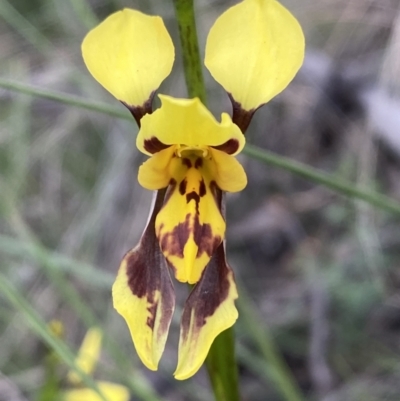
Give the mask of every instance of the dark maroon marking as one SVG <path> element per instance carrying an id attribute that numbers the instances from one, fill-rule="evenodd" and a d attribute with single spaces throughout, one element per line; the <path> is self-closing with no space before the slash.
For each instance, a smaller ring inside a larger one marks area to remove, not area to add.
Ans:
<path id="1" fill-rule="evenodd" d="M 182 164 L 186 166 L 187 168 L 191 168 L 192 166 L 191 160 L 188 158 L 182 158 L 181 161 L 182 159 Z"/>
<path id="2" fill-rule="evenodd" d="M 216 146 L 212 146 L 213 148 L 224 152 L 225 153 L 230 154 L 234 154 L 239 148 L 239 141 L 235 139 L 229 139 L 228 141 L 220 145 Z"/>
<path id="3" fill-rule="evenodd" d="M 222 241 L 222 237 L 213 235 L 211 224 L 200 224 L 199 217 L 199 205 L 201 198 L 205 195 L 207 190 L 203 179 L 199 184 L 199 188 L 198 192 L 192 191 L 186 194 L 186 200 L 188 204 L 193 199 L 196 204 L 196 214 L 194 217 L 192 231 L 189 225 L 191 214 L 187 214 L 184 222 L 180 223 L 170 232 L 162 233 L 164 226 L 160 226 L 158 234 L 160 242 L 161 249 L 171 255 L 183 258 L 183 250 L 193 229 L 193 237 L 194 241 L 198 247 L 197 257 L 201 256 L 205 251 L 210 258 Z M 210 189 L 215 201 L 216 205 L 220 210 L 223 217 L 221 209 L 222 201 L 222 192 L 213 180 L 210 184 Z M 168 188 L 167 198 L 172 191 Z M 182 181 L 179 186 L 180 193 L 183 194 L 181 191 Z M 168 262 L 172 268 L 177 269 Z M 174 189 L 176 184 L 174 180 Z"/>
<path id="4" fill-rule="evenodd" d="M 161 315 L 160 324 L 160 333 L 165 332 L 168 328 L 170 324 L 175 304 L 175 296 L 173 287 L 165 259 L 161 251 L 155 232 L 155 219 L 163 204 L 166 189 L 158 191 L 156 200 L 150 220 L 143 234 L 139 244 L 136 248 L 125 255 L 127 266 L 126 270 L 128 285 L 133 294 L 140 298 L 147 297 L 147 302 L 152 305 L 148 309 L 151 315 L 147 320 L 147 325 L 153 330 L 157 314 Z M 162 308 L 160 310 L 160 304 L 154 300 L 155 291 L 160 291 Z"/>
<path id="5" fill-rule="evenodd" d="M 204 270 L 201 278 L 192 291 L 185 303 L 181 321 L 182 339 L 186 342 L 189 329 L 193 309 L 194 311 L 194 332 L 199 331 L 206 322 L 206 318 L 213 315 L 218 307 L 227 299 L 230 286 L 228 276 L 231 271 L 230 267 L 226 264 L 225 252 L 223 244 L 220 244 L 209 263 Z"/>
<path id="6" fill-rule="evenodd" d="M 157 138 L 154 136 L 149 139 L 145 140 L 144 141 L 144 146 L 145 150 L 152 154 L 156 153 L 167 148 L 171 146 L 172 145 L 167 145 L 163 143 Z"/>
<path id="7" fill-rule="evenodd" d="M 198 204 L 200 200 L 200 198 L 199 194 L 196 193 L 198 192 L 192 191 L 190 193 L 186 194 L 186 202 L 188 203 L 192 200 L 194 200 L 196 203 L 196 209 L 198 209 Z"/>
<path id="8" fill-rule="evenodd" d="M 124 106 L 128 108 L 135 120 L 139 128 L 140 128 L 141 124 L 140 120 L 144 115 L 153 113 L 152 112 L 152 104 L 153 98 L 155 94 L 154 90 L 150 95 L 149 99 L 141 106 L 132 106 L 127 104 L 126 102 L 122 101 L 121 102 Z"/>
<path id="9" fill-rule="evenodd" d="M 203 166 L 203 159 L 201 158 L 197 158 L 195 162 L 194 168 L 195 167 L 197 169 Z"/>
<path id="10" fill-rule="evenodd" d="M 150 328 L 154 328 L 156 313 L 158 306 L 159 303 L 153 301 L 152 305 L 147 308 L 147 311 L 150 312 L 150 316 L 147 319 L 146 323 Z"/>
<path id="11" fill-rule="evenodd" d="M 206 192 L 207 193 L 205 184 L 203 178 L 200 182 L 199 187 L 199 196 L 201 197 L 205 196 Z"/>
<path id="12" fill-rule="evenodd" d="M 179 185 L 179 193 L 183 196 L 186 192 L 187 185 L 187 181 L 186 178 L 182 180 Z"/>
<path id="13" fill-rule="evenodd" d="M 193 236 L 194 241 L 198 247 L 198 249 L 196 257 L 200 257 L 205 251 L 210 258 L 216 249 L 222 241 L 222 237 L 213 235 L 212 227 L 209 223 L 200 224 L 199 217 L 197 214 L 194 219 Z"/>
<path id="14" fill-rule="evenodd" d="M 188 213 L 185 218 L 184 222 L 178 224 L 171 232 L 167 232 L 162 234 L 163 225 L 160 226 L 159 237 L 161 249 L 171 255 L 177 256 L 183 259 L 183 249 L 189 237 L 191 231 L 189 226 L 190 218 L 190 214 Z"/>
<path id="15" fill-rule="evenodd" d="M 244 135 L 251 121 L 254 114 L 262 105 L 255 109 L 252 109 L 248 111 L 242 108 L 241 104 L 238 101 L 237 103 L 229 92 L 228 95 L 231 101 L 233 110 L 232 111 L 232 121 L 239 127 Z"/>

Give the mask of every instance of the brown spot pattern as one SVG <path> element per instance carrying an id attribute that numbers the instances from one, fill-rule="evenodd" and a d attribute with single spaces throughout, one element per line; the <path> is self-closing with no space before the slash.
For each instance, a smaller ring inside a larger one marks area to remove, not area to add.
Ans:
<path id="1" fill-rule="evenodd" d="M 200 257 L 205 251 L 210 258 L 218 246 L 222 242 L 222 238 L 219 236 L 214 236 L 213 234 L 211 225 L 206 223 L 206 224 L 201 225 L 198 220 L 198 217 L 196 216 L 194 228 L 194 241 L 198 247 L 197 257 Z"/>
<path id="2" fill-rule="evenodd" d="M 204 271 L 200 280 L 196 285 L 189 296 L 185 304 L 181 322 L 182 334 L 182 338 L 185 342 L 189 331 L 192 312 L 194 309 L 194 325 L 193 329 L 195 335 L 206 323 L 206 318 L 213 315 L 218 307 L 226 300 L 229 294 L 230 283 L 228 277 L 232 271 L 226 262 L 224 246 L 221 243 Z"/>
<path id="3" fill-rule="evenodd" d="M 203 158 L 200 157 L 196 159 L 195 162 L 194 167 L 197 169 L 202 167 L 203 165 Z"/>
<path id="4" fill-rule="evenodd" d="M 201 197 L 205 196 L 206 192 L 207 193 L 205 184 L 203 178 L 200 182 L 199 187 L 199 196 Z"/>
<path id="5" fill-rule="evenodd" d="M 234 100 L 234 99 L 230 93 L 228 93 L 228 95 L 231 101 L 233 110 L 232 113 L 232 121 L 239 127 L 244 135 L 251 121 L 254 114 L 261 105 L 258 108 L 247 111 L 248 110 L 243 109 L 240 103 Z"/>
<path id="6" fill-rule="evenodd" d="M 213 148 L 224 152 L 228 154 L 234 154 L 239 148 L 239 141 L 235 139 L 229 139 L 228 141 L 220 145 L 216 146 L 212 146 Z"/>
<path id="7" fill-rule="evenodd" d="M 191 215 L 187 214 L 184 222 L 180 223 L 170 232 L 163 233 L 160 237 L 160 244 L 162 251 L 167 253 L 171 255 L 177 256 L 183 259 L 183 249 L 188 240 L 191 231 L 190 228 L 190 219 Z M 160 233 L 162 233 L 163 225 L 160 225 Z"/>
<path id="8" fill-rule="evenodd" d="M 135 120 L 139 128 L 141 126 L 140 119 L 146 114 L 151 114 L 152 112 L 152 101 L 155 94 L 154 90 L 150 95 L 147 101 L 146 100 L 142 106 L 136 106 L 128 105 L 126 102 L 122 101 L 121 102 L 124 106 L 128 108 Z"/>
<path id="9" fill-rule="evenodd" d="M 192 200 L 194 200 L 196 203 L 196 207 L 198 210 L 198 205 L 200 201 L 200 197 L 198 193 L 194 191 L 192 191 L 186 194 L 186 202 L 188 203 Z"/>
<path id="10" fill-rule="evenodd" d="M 160 249 L 158 241 L 155 234 L 155 218 L 162 206 L 166 190 L 164 189 L 158 192 L 152 215 L 143 235 L 138 247 L 127 253 L 125 257 L 127 267 L 126 269 L 128 285 L 133 294 L 139 298 L 146 297 L 149 304 L 148 311 L 151 313 L 147 320 L 147 325 L 153 330 L 157 315 L 160 315 L 160 325 L 159 330 L 160 334 L 166 331 L 169 326 L 174 308 L 175 302 L 175 295 L 171 279 L 166 264 L 165 259 Z M 160 309 L 160 303 L 155 301 L 155 293 L 158 291 L 161 295 L 161 301 L 162 309 Z"/>
<path id="11" fill-rule="evenodd" d="M 186 192 L 187 185 L 187 181 L 186 178 L 182 180 L 179 185 L 179 193 L 183 196 Z"/>
<path id="12" fill-rule="evenodd" d="M 188 158 L 182 158 L 181 161 L 182 159 L 182 164 L 188 168 L 191 168 L 192 166 L 191 160 Z"/>
<path id="13" fill-rule="evenodd" d="M 198 248 L 196 257 L 200 257 L 205 252 L 210 258 L 221 243 L 222 238 L 213 234 L 212 225 L 207 223 L 203 224 L 200 223 L 199 206 L 201 198 L 205 196 L 207 192 L 207 188 L 203 179 L 200 180 L 198 190 L 194 190 L 186 194 L 186 204 L 193 200 L 196 204 L 196 211 L 194 215 L 189 213 L 185 216 L 185 221 L 179 224 L 170 232 L 163 232 L 164 225 L 161 225 L 157 234 L 159 238 L 162 251 L 167 255 L 176 256 L 180 258 L 184 258 L 183 250 L 191 234 L 193 233 L 193 239 Z M 210 190 L 217 206 L 221 208 L 221 202 L 222 192 L 213 180 L 210 184 Z M 197 161 L 202 158 L 195 159 L 194 167 L 191 160 L 187 158 L 182 158 L 182 163 L 190 168 L 200 167 L 203 164 Z M 187 189 L 187 182 L 185 178 L 179 185 L 179 193 L 183 196 Z M 170 188 L 167 193 L 167 198 L 172 191 Z M 171 267 L 175 269 L 170 262 Z M 167 199 L 164 204 L 167 203 Z"/>
<path id="14" fill-rule="evenodd" d="M 145 150 L 152 154 L 156 153 L 162 150 L 166 149 L 172 145 L 167 145 L 161 142 L 157 137 L 154 136 L 144 141 L 144 146 Z"/>

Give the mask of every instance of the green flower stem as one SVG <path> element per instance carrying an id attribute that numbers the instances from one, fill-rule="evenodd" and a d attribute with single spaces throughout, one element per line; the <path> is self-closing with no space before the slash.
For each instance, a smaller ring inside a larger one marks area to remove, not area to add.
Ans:
<path id="1" fill-rule="evenodd" d="M 233 327 L 231 327 L 220 334 L 214 341 L 211 347 L 205 362 L 215 396 L 217 401 L 240 401 L 237 365 L 235 353 L 235 339 Z"/>
<path id="2" fill-rule="evenodd" d="M 233 328 L 229 328 L 223 332 L 215 339 L 206 359 L 206 365 L 216 400 L 219 401 L 240 401 L 239 391 L 237 365 L 235 357 L 235 345 Z M 206 105 L 206 94 L 202 71 L 202 61 L 200 57 L 197 36 L 193 0 L 174 0 L 174 4 L 178 23 L 183 57 L 184 70 L 189 98 L 198 97 Z"/>
<path id="3" fill-rule="evenodd" d="M 343 180 L 332 174 L 323 172 L 299 162 L 294 161 L 289 158 L 275 154 L 271 152 L 253 145 L 247 144 L 243 152 L 249 156 L 262 162 L 285 170 L 302 177 L 317 184 L 322 185 L 336 192 L 349 197 L 362 200 L 382 210 L 395 214 L 400 215 L 400 203 L 378 192 L 365 190 L 358 187 L 353 183 Z M 128 112 L 120 108 L 113 107 L 101 102 L 95 102 L 81 97 L 44 89 L 27 84 L 20 83 L 0 78 L 0 88 L 33 96 L 44 98 L 77 107 L 87 110 L 99 112 L 113 117 L 130 121 L 133 123 L 132 115 Z"/>
<path id="4" fill-rule="evenodd" d="M 266 374 L 286 401 L 305 401 L 300 389 L 294 377 L 277 346 L 270 331 L 257 314 L 257 308 L 248 295 L 243 285 L 239 285 L 239 290 L 240 296 L 238 302 L 238 307 L 245 324 L 244 326 L 247 330 L 249 336 L 253 338 L 254 342 L 257 347 L 261 357 L 260 366 L 263 372 L 262 374 Z"/>
<path id="5" fill-rule="evenodd" d="M 199 48 L 198 44 L 193 4 L 193 0 L 174 0 L 174 4 L 179 28 L 180 40 L 182 49 L 184 69 L 187 88 L 189 97 L 198 97 L 206 105 L 206 94 L 202 70 L 202 61 L 199 54 Z"/>

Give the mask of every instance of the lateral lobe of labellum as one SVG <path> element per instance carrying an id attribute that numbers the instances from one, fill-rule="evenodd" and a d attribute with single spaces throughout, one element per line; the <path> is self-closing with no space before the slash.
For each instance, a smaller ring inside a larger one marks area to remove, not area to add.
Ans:
<path id="1" fill-rule="evenodd" d="M 130 331 L 135 347 L 142 362 L 151 370 L 156 370 L 164 348 L 175 305 L 175 294 L 167 266 L 155 234 L 155 218 L 162 205 L 165 193 L 165 189 L 157 192 L 157 196 L 149 222 L 137 247 L 127 253 L 123 259 L 115 282 L 113 286 L 113 295 L 114 307 L 125 319 Z"/>
<path id="2" fill-rule="evenodd" d="M 176 379 L 183 380 L 195 374 L 203 363 L 216 336 L 234 324 L 238 316 L 234 301 L 238 296 L 233 272 L 226 262 L 224 244 L 220 244 L 205 270 L 199 282 L 195 287 L 186 301 L 182 315 L 178 359 L 178 365 L 175 374 Z"/>

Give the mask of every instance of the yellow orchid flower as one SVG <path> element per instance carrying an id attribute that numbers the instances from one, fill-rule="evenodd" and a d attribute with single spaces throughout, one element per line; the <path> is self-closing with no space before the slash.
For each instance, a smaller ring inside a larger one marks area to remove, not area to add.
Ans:
<path id="1" fill-rule="evenodd" d="M 93 373 L 99 358 L 101 350 L 102 337 L 102 333 L 100 329 L 92 326 L 88 331 L 85 336 L 76 358 L 75 363 L 83 372 L 89 375 Z M 75 386 L 75 388 L 70 388 L 62 393 L 62 401 L 103 401 L 103 398 L 93 389 L 83 387 L 79 387 L 82 383 L 80 376 L 74 371 L 69 371 L 67 378 L 68 382 Z M 128 401 L 130 397 L 129 391 L 126 387 L 119 384 L 106 381 L 96 381 L 98 389 L 107 401 Z"/>
<path id="2" fill-rule="evenodd" d="M 144 116 L 141 122 L 141 128 L 137 137 L 137 148 L 152 157 L 139 168 L 138 180 L 143 187 L 153 190 L 169 187 L 164 205 L 158 214 L 155 223 L 157 236 L 163 253 L 175 273 L 177 280 L 193 284 L 198 282 L 211 257 L 224 238 L 225 230 L 225 222 L 220 210 L 221 206 L 216 189 L 231 192 L 241 191 L 246 185 L 247 179 L 243 168 L 233 156 L 242 150 L 245 141 L 242 133 L 226 113 L 222 113 L 222 120 L 219 124 L 199 99 L 177 99 L 163 95 L 159 95 L 163 106 L 151 114 Z"/>
<path id="3" fill-rule="evenodd" d="M 153 112 L 152 101 L 155 92 L 172 69 L 174 57 L 174 48 L 170 37 L 160 17 L 148 16 L 138 11 L 127 9 L 114 13 L 87 34 L 82 44 L 83 58 L 89 70 L 96 80 L 130 110 L 140 127 L 136 142 L 138 149 L 150 157 L 139 169 L 138 180 L 142 186 L 156 192 L 150 217 L 139 244 L 123 258 L 113 289 L 114 306 L 127 322 L 137 352 L 142 361 L 149 369 L 156 370 L 164 349 L 175 305 L 175 295 L 168 268 L 172 268 L 177 281 L 196 284 L 185 304 L 182 316 L 176 379 L 187 379 L 200 368 L 216 336 L 233 325 L 238 316 L 234 303 L 237 293 L 232 271 L 226 262 L 223 242 L 226 227 L 223 211 L 223 193 L 240 191 L 246 186 L 247 180 L 244 170 L 235 157 L 245 146 L 244 133 L 256 109 L 276 95 L 288 85 L 301 65 L 304 54 L 304 37 L 297 20 L 276 0 L 244 0 L 221 15 L 212 27 L 207 40 L 205 64 L 213 76 L 227 90 L 233 105 L 233 116 L 223 113 L 219 123 L 198 98 L 181 99 L 160 95 L 161 107 Z"/>

